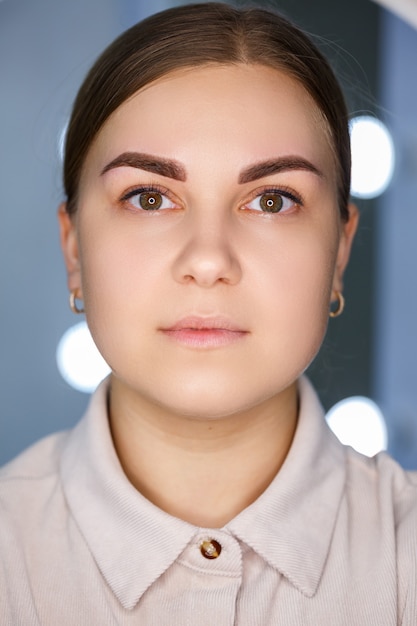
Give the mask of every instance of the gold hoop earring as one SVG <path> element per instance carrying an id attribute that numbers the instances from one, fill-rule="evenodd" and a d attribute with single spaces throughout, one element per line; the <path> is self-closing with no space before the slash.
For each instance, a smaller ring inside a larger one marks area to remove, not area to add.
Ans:
<path id="1" fill-rule="evenodd" d="M 81 299 L 77 297 L 77 292 L 79 291 L 75 289 L 70 292 L 69 299 L 69 303 L 71 310 L 74 314 L 80 314 L 84 313 L 84 309 L 83 307 L 79 308 L 77 305 L 77 299 L 79 300 Z"/>
<path id="2" fill-rule="evenodd" d="M 329 317 L 334 318 L 340 316 L 343 312 L 345 305 L 345 301 L 344 297 L 342 293 L 338 291 L 335 292 L 338 303 L 338 304 L 337 308 L 333 311 L 334 310 L 330 310 L 329 315 Z"/>

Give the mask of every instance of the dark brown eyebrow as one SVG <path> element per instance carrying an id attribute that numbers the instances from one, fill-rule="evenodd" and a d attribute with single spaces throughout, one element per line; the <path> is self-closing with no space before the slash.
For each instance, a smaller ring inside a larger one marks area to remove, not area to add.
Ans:
<path id="1" fill-rule="evenodd" d="M 126 152 L 119 155 L 104 167 L 101 173 L 102 175 L 112 169 L 120 167 L 131 167 L 155 173 L 178 181 L 185 182 L 187 177 L 185 168 L 178 161 L 144 153 L 132 152 Z M 277 173 L 294 170 L 302 170 L 309 171 L 322 178 L 323 176 L 322 172 L 310 162 L 302 157 L 294 156 L 286 156 L 260 162 L 250 166 L 240 173 L 238 183 L 242 184 L 255 181 L 261 178 Z"/>
<path id="2" fill-rule="evenodd" d="M 242 184 L 254 181 L 267 176 L 285 171 L 298 170 L 303 170 L 311 172 L 320 177 L 323 177 L 323 173 L 315 166 L 310 162 L 302 157 L 296 156 L 286 156 L 273 159 L 270 159 L 250 166 L 242 171 L 239 176 L 239 184 Z"/>
<path id="3" fill-rule="evenodd" d="M 183 166 L 177 161 L 143 153 L 133 152 L 125 152 L 118 156 L 105 166 L 101 173 L 101 176 L 112 169 L 125 166 L 140 169 L 183 182 L 186 180 L 186 172 Z"/>

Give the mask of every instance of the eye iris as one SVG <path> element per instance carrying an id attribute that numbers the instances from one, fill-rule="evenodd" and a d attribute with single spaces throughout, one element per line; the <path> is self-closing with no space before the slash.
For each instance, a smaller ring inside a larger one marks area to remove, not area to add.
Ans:
<path id="1" fill-rule="evenodd" d="M 162 197 L 160 193 L 156 192 L 142 192 L 139 199 L 141 208 L 145 210 L 155 210 L 161 207 L 162 201 Z"/>
<path id="2" fill-rule="evenodd" d="M 283 200 L 280 194 L 274 193 L 270 193 L 266 194 L 263 194 L 260 199 L 260 205 L 263 211 L 274 213 L 279 212 L 282 208 L 283 204 Z"/>

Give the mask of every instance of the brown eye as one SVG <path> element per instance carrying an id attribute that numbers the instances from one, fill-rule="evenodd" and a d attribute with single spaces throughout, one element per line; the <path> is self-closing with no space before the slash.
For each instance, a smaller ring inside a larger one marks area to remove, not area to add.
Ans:
<path id="1" fill-rule="evenodd" d="M 294 195 L 280 189 L 268 189 L 258 195 L 242 208 L 261 213 L 278 214 L 294 210 L 297 206 L 299 207 L 303 206 L 302 200 Z"/>
<path id="2" fill-rule="evenodd" d="M 147 210 L 156 210 L 160 208 L 163 202 L 163 197 L 161 193 L 153 191 L 145 192 L 140 193 L 139 198 L 139 203 L 142 209 Z"/>
<path id="3" fill-rule="evenodd" d="M 260 196 L 260 201 L 259 201 L 261 209 L 266 212 L 273 213 L 278 213 L 283 207 L 283 198 L 280 194 L 276 193 L 265 193 Z"/>

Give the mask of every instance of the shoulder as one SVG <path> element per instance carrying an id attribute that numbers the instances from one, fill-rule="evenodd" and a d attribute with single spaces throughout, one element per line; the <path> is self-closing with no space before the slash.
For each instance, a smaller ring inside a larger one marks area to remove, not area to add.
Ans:
<path id="1" fill-rule="evenodd" d="M 57 471 L 59 464 L 60 455 L 64 444 L 68 436 L 68 432 L 60 432 L 48 436 L 40 440 L 25 450 L 7 464 L 0 468 L 0 490 L 4 490 L 10 482 L 41 479 L 48 475 Z"/>
<path id="2" fill-rule="evenodd" d="M 9 463 L 0 469 L 0 613 L 7 624 L 40 624 L 42 620 L 35 618 L 38 608 L 39 599 L 44 597 L 45 589 L 53 589 L 56 580 L 62 581 L 66 573 L 65 566 L 69 561 L 64 559 L 69 550 L 67 537 L 70 518 L 70 514 L 62 486 L 61 473 L 61 458 L 68 437 L 67 433 L 59 433 L 48 437 L 33 445 Z"/>
<path id="3" fill-rule="evenodd" d="M 395 460 L 383 451 L 371 459 L 356 452 L 350 448 L 346 448 L 347 470 L 347 492 L 352 497 L 370 497 L 378 506 L 379 514 L 389 514 L 397 528 L 409 517 L 417 514 L 417 472 L 404 470 Z"/>
<path id="4" fill-rule="evenodd" d="M 417 472 L 406 471 L 386 453 L 381 453 L 372 458 L 365 457 L 348 448 L 346 449 L 347 465 L 346 496 L 352 525 L 358 534 L 367 537 L 366 544 L 374 544 L 373 551 L 377 549 L 392 571 L 396 573 L 398 612 L 401 620 L 400 624 L 414 626 L 417 611 Z M 365 546 L 362 542 L 362 550 L 367 551 Z"/>
<path id="5" fill-rule="evenodd" d="M 417 540 L 417 472 L 404 470 L 395 460 L 386 453 L 382 452 L 371 458 L 364 456 L 346 446 L 346 472 L 345 495 L 352 511 L 361 512 L 372 511 L 373 517 L 388 530 L 389 526 L 397 534 L 407 527 L 411 522 L 412 539 Z"/>
<path id="6" fill-rule="evenodd" d="M 391 489 L 392 497 L 392 505 L 395 527 L 398 592 L 401 620 L 401 624 L 414 626 L 416 622 L 417 610 L 417 472 L 405 471 L 387 455 L 382 454 L 378 460 L 381 486 L 381 491 Z"/>
<path id="7" fill-rule="evenodd" d="M 0 526 L 2 527 L 9 522 L 16 529 L 28 523 L 28 513 L 33 516 L 41 509 L 50 498 L 52 492 L 59 490 L 60 459 L 68 434 L 63 432 L 48 436 L 33 445 L 0 469 Z"/>
<path id="8" fill-rule="evenodd" d="M 47 437 L 34 444 L 6 465 L 0 469 L 0 563 L 4 563 L 11 554 L 11 545 L 23 552 L 29 547 L 30 543 L 38 530 L 45 527 L 45 521 L 57 516 L 57 510 L 61 514 L 66 507 L 61 483 L 60 470 L 60 460 L 68 435 L 64 433 L 59 433 Z"/>

